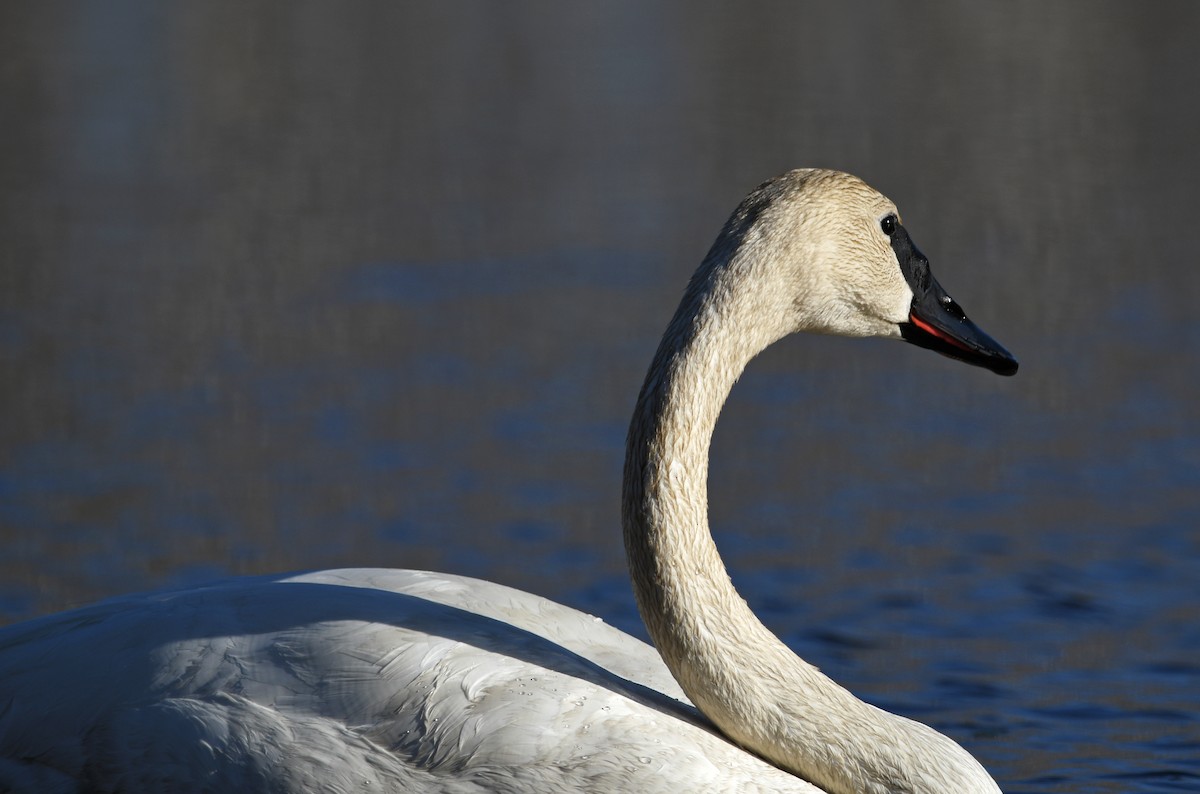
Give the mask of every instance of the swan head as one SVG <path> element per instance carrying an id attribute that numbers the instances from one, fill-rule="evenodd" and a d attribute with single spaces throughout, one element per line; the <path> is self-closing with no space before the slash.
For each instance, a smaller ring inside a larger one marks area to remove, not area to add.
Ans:
<path id="1" fill-rule="evenodd" d="M 788 333 L 800 331 L 858 337 L 875 336 L 900 339 L 1003 375 L 1015 374 L 1018 364 L 1011 354 L 973 323 L 933 276 L 927 259 L 914 244 L 894 203 L 852 174 L 820 169 L 799 169 L 780 175 L 751 192 L 730 218 L 698 274 L 720 279 L 722 270 L 736 283 L 756 284 L 756 295 L 747 302 L 757 312 L 767 312 L 773 326 L 762 341 L 767 344 Z"/>

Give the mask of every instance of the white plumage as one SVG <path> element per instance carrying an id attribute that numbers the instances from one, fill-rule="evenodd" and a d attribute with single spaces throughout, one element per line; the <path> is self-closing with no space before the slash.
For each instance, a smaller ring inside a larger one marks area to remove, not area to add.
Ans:
<path id="1" fill-rule="evenodd" d="M 10 627 L 0 634 L 0 749 L 0 790 L 75 791 L 79 781 L 95 778 L 99 791 L 560 791 L 582 788 L 601 791 L 738 790 L 739 781 L 754 780 L 758 791 L 817 790 L 720 738 L 687 701 L 654 649 L 594 617 L 530 594 L 481 580 L 416 571 L 349 568 L 284 577 L 241 578 L 194 590 L 125 597 Z M 73 674 L 48 684 L 48 673 L 66 666 Z"/>
<path id="2" fill-rule="evenodd" d="M 926 726 L 867 705 L 795 655 L 765 627 L 736 593 L 707 528 L 708 446 L 721 406 L 747 362 L 765 346 L 793 331 L 900 338 L 1009 375 L 1016 361 L 971 323 L 933 278 L 888 200 L 849 174 L 807 169 L 787 173 L 752 192 L 733 214 L 694 277 L 651 365 L 630 426 L 622 520 L 635 593 L 655 649 L 583 613 L 501 585 L 446 574 L 374 569 L 331 570 L 292 576 L 237 579 L 196 589 L 126 597 L 0 629 L 0 791 L 545 792 L 795 792 L 980 794 L 1000 791 L 980 765 L 957 744 Z"/>

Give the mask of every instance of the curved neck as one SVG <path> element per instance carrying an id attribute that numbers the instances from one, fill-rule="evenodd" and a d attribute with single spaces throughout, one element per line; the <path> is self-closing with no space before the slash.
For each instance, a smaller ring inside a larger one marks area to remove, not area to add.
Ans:
<path id="1" fill-rule="evenodd" d="M 811 769 L 793 763 L 783 748 L 789 726 L 777 703 L 779 677 L 817 679 L 849 696 L 794 655 L 761 623 L 734 588 L 711 535 L 708 523 L 707 479 L 710 442 L 722 405 L 747 364 L 769 341 L 731 333 L 741 325 L 727 315 L 737 307 L 722 306 L 690 289 L 663 339 L 643 386 L 629 431 L 623 493 L 624 540 L 635 593 L 644 622 L 669 669 L 698 708 L 735 742 L 815 782 Z"/>
<path id="2" fill-rule="evenodd" d="M 700 673 L 690 662 L 708 658 L 692 646 L 732 631 L 767 631 L 735 591 L 709 531 L 707 493 L 709 450 L 715 425 L 726 398 L 749 361 L 769 342 L 729 333 L 739 324 L 728 320 L 729 309 L 706 297 L 713 292 L 697 288 L 698 277 L 691 285 L 660 344 L 641 391 L 628 433 L 623 496 L 623 525 L 626 550 L 637 601 L 647 628 L 673 673 L 691 697 L 688 682 Z M 708 608 L 709 604 L 720 604 L 719 611 Z"/>
<path id="3" fill-rule="evenodd" d="M 1000 791 L 978 784 L 977 775 L 990 782 L 980 766 L 961 748 L 931 729 L 867 705 L 794 654 L 760 622 L 734 588 L 709 531 L 707 515 L 707 476 L 710 441 L 720 410 L 748 361 L 781 334 L 768 329 L 755 333 L 761 302 L 739 294 L 729 270 L 706 264 L 694 278 L 658 350 L 643 386 L 629 431 L 623 493 L 623 528 L 628 561 L 640 612 L 652 638 L 669 669 L 696 706 L 736 743 L 830 792 L 885 791 L 898 779 L 910 779 L 896 767 L 922 766 L 921 753 L 961 755 L 973 769 L 951 780 L 949 787 L 913 787 L 919 791 Z M 917 770 L 911 780 L 921 779 L 925 770 Z"/>

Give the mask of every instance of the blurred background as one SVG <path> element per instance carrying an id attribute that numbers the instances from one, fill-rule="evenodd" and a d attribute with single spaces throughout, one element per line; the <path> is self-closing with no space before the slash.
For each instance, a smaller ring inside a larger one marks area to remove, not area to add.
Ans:
<path id="1" fill-rule="evenodd" d="M 1023 366 L 1010 380 L 893 342 L 794 338 L 757 359 L 734 392 L 713 446 L 711 520 L 735 581 L 756 610 L 793 648 L 870 701 L 936 725 L 972 750 L 1009 792 L 1197 791 L 1200 783 L 1200 336 L 1194 220 L 1200 133 L 1200 5 L 1094 3 L 353 3 L 11 2 L 0 5 L 0 624 L 126 592 L 197 583 L 228 575 L 335 566 L 428 567 L 492 579 L 574 605 L 644 638 L 625 573 L 617 512 L 625 426 L 643 374 L 686 281 L 735 204 L 756 184 L 790 167 L 823 166 L 854 172 L 891 197 L 943 285 Z"/>

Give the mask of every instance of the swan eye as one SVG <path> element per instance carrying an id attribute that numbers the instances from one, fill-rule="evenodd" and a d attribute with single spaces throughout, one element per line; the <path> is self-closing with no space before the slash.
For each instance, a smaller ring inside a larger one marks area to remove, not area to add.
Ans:
<path id="1" fill-rule="evenodd" d="M 881 219 L 880 226 L 884 234 L 890 237 L 896 231 L 897 222 L 896 215 L 890 214 Z"/>

